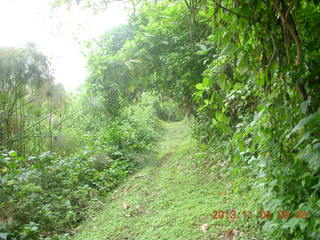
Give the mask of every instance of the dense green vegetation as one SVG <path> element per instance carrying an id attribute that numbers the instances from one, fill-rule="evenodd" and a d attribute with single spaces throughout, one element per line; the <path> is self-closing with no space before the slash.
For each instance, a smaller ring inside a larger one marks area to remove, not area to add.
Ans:
<path id="1" fill-rule="evenodd" d="M 21 153 L 39 153 L 48 149 L 53 150 L 53 145 L 52 138 L 54 135 L 53 131 L 54 125 L 59 125 L 65 114 L 65 105 L 67 98 L 63 86 L 54 83 L 51 69 L 47 58 L 36 49 L 34 45 L 30 44 L 24 49 L 14 48 L 0 48 L 0 74 L 1 78 L 0 107 L 0 143 L 8 149 L 15 149 Z"/>
<path id="2" fill-rule="evenodd" d="M 63 157 L 51 152 L 45 152 L 39 155 L 28 155 L 20 156 L 14 151 L 2 151 L 0 159 L 1 173 L 1 207 L 2 211 L 1 222 L 5 223 L 1 231 L 4 239 L 15 239 L 14 235 L 19 239 L 35 239 L 66 232 L 66 230 L 71 229 L 86 216 L 85 211 L 90 200 L 99 203 L 99 197 L 104 195 L 112 189 L 125 177 L 136 169 L 142 157 L 138 154 L 147 149 L 156 137 L 157 121 L 155 112 L 149 105 L 143 106 L 137 105 L 123 111 L 122 116 L 117 120 L 109 123 L 95 120 L 96 127 L 90 124 L 83 126 L 72 126 L 79 138 L 86 128 L 97 128 L 86 132 L 93 135 L 84 137 L 88 142 L 82 149 Z M 64 147 L 69 149 L 69 146 L 60 146 Z"/>
<path id="3" fill-rule="evenodd" d="M 254 189 L 250 190 L 250 182 L 254 181 L 248 173 L 248 167 L 235 174 L 229 172 L 223 162 L 211 164 L 204 157 L 206 153 L 198 147 L 188 130 L 188 122 L 184 121 L 163 123 L 164 131 L 157 143 L 157 150 L 146 159 L 143 169 L 129 177 L 111 195 L 107 196 L 105 206 L 97 213 L 92 211 L 89 219 L 78 227 L 76 233 L 71 239 L 76 240 L 92 240 L 109 239 L 157 239 L 161 240 L 168 239 L 218 239 L 222 237 L 229 240 L 236 236 L 246 239 L 263 239 L 264 234 L 257 223 L 259 219 L 249 218 L 236 221 L 230 221 L 226 219 L 211 219 L 212 209 L 221 210 L 232 208 L 238 211 L 251 211 L 255 210 L 257 195 Z"/>
<path id="4" fill-rule="evenodd" d="M 238 176 L 238 182 L 243 181 L 243 170 L 247 175 L 248 192 L 256 191 L 257 205 L 251 207 L 275 213 L 273 217 L 251 225 L 251 230 L 258 226 L 270 239 L 318 239 L 320 234 L 320 219 L 312 213 L 320 210 L 320 68 L 320 4 L 314 0 L 275 0 L 265 1 L 243 0 L 204 1 L 200 0 L 167 1 L 129 1 L 132 5 L 129 23 L 106 32 L 100 39 L 85 44 L 90 74 L 80 94 L 71 97 L 61 86 L 54 83 L 48 60 L 31 45 L 24 49 L 0 48 L 0 74 L 1 78 L 0 101 L 0 142 L 3 147 L 0 163 L 0 205 L 2 213 L 0 217 L 0 239 L 51 239 L 64 233 L 68 233 L 84 219 L 90 202 L 99 201 L 128 175 L 137 169 L 144 153 L 156 140 L 160 131 L 160 120 L 180 120 L 185 116 L 190 117 L 193 138 L 197 140 L 201 149 L 205 152 L 206 164 L 214 168 L 219 164 L 228 166 L 226 176 Z M 76 1 L 96 10 L 109 1 Z M 277 211 L 301 212 L 297 215 L 283 220 L 276 217 Z M 56 5 L 71 3 L 71 1 L 56 1 Z"/>

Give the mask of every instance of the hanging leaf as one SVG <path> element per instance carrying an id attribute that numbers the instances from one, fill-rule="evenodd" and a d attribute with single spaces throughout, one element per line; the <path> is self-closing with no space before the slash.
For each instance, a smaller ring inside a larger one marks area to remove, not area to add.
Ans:
<path id="1" fill-rule="evenodd" d="M 221 122 L 220 122 L 216 125 L 223 133 L 228 134 L 232 134 L 233 132 L 233 130 L 227 125 Z"/>
<path id="2" fill-rule="evenodd" d="M 240 72 L 240 73 L 244 74 L 247 70 L 248 72 L 248 66 L 249 66 L 248 62 L 248 58 L 246 54 L 242 54 L 238 59 L 237 64 L 237 68 Z"/>
<path id="3" fill-rule="evenodd" d="M 11 151 L 8 153 L 10 157 L 16 157 L 17 155 L 16 151 Z"/>
<path id="4" fill-rule="evenodd" d="M 210 79 L 206 77 L 206 78 L 203 79 L 203 86 L 208 87 L 210 87 Z"/>
<path id="5" fill-rule="evenodd" d="M 224 113 L 217 111 L 215 115 L 216 119 L 220 122 L 222 122 L 226 124 L 229 124 L 230 120 Z"/>
<path id="6" fill-rule="evenodd" d="M 199 83 L 194 86 L 199 90 L 204 90 L 207 88 L 201 83 Z"/>
<path id="7" fill-rule="evenodd" d="M 304 159 L 309 165 L 311 169 L 315 172 L 317 172 L 320 168 L 320 143 L 316 143 L 312 148 L 312 150 L 308 149 L 306 149 L 302 155 L 301 154 L 300 159 Z"/>
<path id="8" fill-rule="evenodd" d="M 265 82 L 265 78 L 266 76 L 265 71 L 261 70 L 259 73 L 257 79 L 256 77 L 256 81 L 258 85 L 258 86 L 263 87 Z"/>
<path id="9" fill-rule="evenodd" d="M 319 124 L 320 122 L 320 110 L 315 113 L 312 114 L 305 118 L 304 118 L 298 122 L 298 123 L 292 130 L 289 134 L 288 136 L 289 136 L 296 132 L 300 130 L 306 125 L 311 125 L 317 123 Z"/>

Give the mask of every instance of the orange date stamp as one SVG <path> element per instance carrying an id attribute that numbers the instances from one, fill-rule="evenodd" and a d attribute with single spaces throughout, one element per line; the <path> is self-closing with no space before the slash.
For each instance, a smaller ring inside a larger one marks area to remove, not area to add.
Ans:
<path id="1" fill-rule="evenodd" d="M 220 219 L 239 220 L 262 219 L 260 220 L 273 219 L 287 219 L 295 217 L 295 218 L 306 219 L 310 217 L 310 215 L 307 211 L 299 210 L 295 212 L 293 212 L 285 210 L 280 210 L 276 212 L 272 212 L 268 210 L 254 211 L 246 211 L 226 210 L 227 211 L 219 210 L 214 210 L 211 215 L 210 215 L 212 219 L 216 220 Z"/>

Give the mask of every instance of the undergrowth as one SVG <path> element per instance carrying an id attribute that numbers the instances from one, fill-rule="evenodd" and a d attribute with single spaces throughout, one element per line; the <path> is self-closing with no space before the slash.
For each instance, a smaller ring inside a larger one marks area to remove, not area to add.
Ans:
<path id="1" fill-rule="evenodd" d="M 157 138 L 160 127 L 158 118 L 152 104 L 147 104 L 142 101 L 124 108 L 121 115 L 111 121 L 95 122 L 101 128 L 96 128 L 89 123 L 83 123 L 74 128 L 80 135 L 78 141 L 89 140 L 82 149 L 67 156 L 61 156 L 53 152 L 45 152 L 39 155 L 31 156 L 18 156 L 17 152 L 2 150 L 0 158 L 0 207 L 1 211 L 0 218 L 0 239 L 9 240 L 61 239 L 63 236 L 67 236 L 85 218 L 88 207 L 93 203 L 99 203 L 103 196 L 118 185 L 124 178 L 133 172 L 140 166 L 138 162 L 143 162 L 142 153 L 149 149 Z M 91 127 L 91 136 L 87 132 Z"/>

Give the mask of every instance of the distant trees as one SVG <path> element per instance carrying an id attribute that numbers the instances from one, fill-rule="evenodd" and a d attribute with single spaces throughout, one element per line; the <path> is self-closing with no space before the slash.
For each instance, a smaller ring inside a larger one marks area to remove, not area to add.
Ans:
<path id="1" fill-rule="evenodd" d="M 55 84 L 53 80 L 53 74 L 47 57 L 37 50 L 33 44 L 29 44 L 24 48 L 4 47 L 0 49 L 0 145 L 4 146 L 8 149 L 14 149 L 22 154 L 28 152 L 41 151 L 45 145 L 50 144 L 52 140 L 52 124 L 53 117 L 57 117 L 57 113 L 65 103 L 65 99 L 66 95 L 62 84 Z"/>

